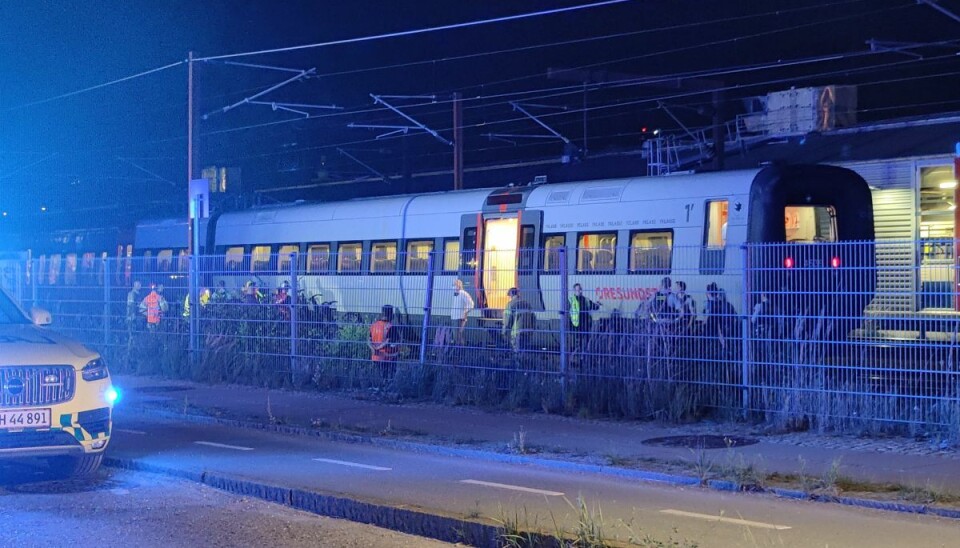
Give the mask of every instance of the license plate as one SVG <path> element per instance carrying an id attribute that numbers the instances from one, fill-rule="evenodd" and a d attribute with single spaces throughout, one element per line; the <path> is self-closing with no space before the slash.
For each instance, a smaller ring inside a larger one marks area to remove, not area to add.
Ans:
<path id="1" fill-rule="evenodd" d="M 0 429 L 48 428 L 51 426 L 51 409 L 27 409 L 21 410 L 0 411 Z"/>

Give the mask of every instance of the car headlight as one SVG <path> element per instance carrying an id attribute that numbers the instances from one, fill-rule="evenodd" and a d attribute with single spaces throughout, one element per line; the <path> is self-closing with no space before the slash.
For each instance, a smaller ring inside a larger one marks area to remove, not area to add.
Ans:
<path id="1" fill-rule="evenodd" d="M 82 368 L 82 378 L 86 381 L 94 381 L 104 379 L 109 376 L 108 368 L 102 358 L 99 358 L 91 361 Z"/>

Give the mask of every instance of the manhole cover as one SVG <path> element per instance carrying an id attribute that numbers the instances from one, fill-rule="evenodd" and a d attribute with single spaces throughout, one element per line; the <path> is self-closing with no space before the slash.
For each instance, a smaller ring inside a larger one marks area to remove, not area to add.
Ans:
<path id="1" fill-rule="evenodd" d="M 185 386 L 142 386 L 134 389 L 135 392 L 142 393 L 163 393 L 185 391 L 193 390 L 193 387 Z"/>
<path id="2" fill-rule="evenodd" d="M 757 439 L 734 436 L 710 435 L 684 435 L 680 436 L 672 436 L 653 438 L 642 441 L 642 444 L 647 445 L 669 447 L 677 447 L 695 449 L 716 449 L 738 447 L 752 445 L 758 443 Z"/>
<path id="3" fill-rule="evenodd" d="M 114 480 L 100 476 L 96 476 L 91 478 L 55 480 L 49 480 L 50 473 L 35 478 L 31 481 L 5 486 L 7 491 L 23 494 L 63 494 L 99 491 L 107 491 L 111 489 L 119 488 L 122 484 Z"/>

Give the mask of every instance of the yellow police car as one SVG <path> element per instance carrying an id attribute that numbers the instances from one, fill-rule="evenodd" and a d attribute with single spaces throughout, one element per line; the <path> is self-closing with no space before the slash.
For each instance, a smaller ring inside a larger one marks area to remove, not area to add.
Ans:
<path id="1" fill-rule="evenodd" d="M 93 473 L 100 465 L 111 434 L 113 405 L 117 397 L 107 367 L 100 355 L 79 343 L 43 327 L 51 323 L 50 313 L 33 308 L 29 318 L 4 292 L 0 290 L 0 458 L 45 457 L 60 474 L 83 475 Z"/>

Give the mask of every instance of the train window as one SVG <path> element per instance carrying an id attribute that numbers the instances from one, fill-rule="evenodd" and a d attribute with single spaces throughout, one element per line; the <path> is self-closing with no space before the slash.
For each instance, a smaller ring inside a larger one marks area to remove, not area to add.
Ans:
<path id="1" fill-rule="evenodd" d="M 152 273 L 154 267 L 152 251 L 147 250 L 143 252 L 141 262 L 141 266 L 142 272 L 147 273 Z"/>
<path id="2" fill-rule="evenodd" d="M 299 252 L 299 244 L 284 244 L 279 247 L 278 256 L 278 271 L 282 273 L 286 273 L 290 271 L 293 253 L 294 254 Z"/>
<path id="3" fill-rule="evenodd" d="M 565 243 L 565 235 L 560 234 L 558 235 L 545 235 L 543 240 L 544 256 L 544 269 L 548 271 L 557 271 L 561 269 L 560 254 L 560 249 L 564 247 Z"/>
<path id="4" fill-rule="evenodd" d="M 478 240 L 476 228 L 468 228 L 464 230 L 463 239 L 463 246 L 461 249 L 461 271 L 472 271 L 476 269 L 477 265 L 476 249 Z"/>
<path id="5" fill-rule="evenodd" d="M 616 233 L 580 234 L 578 245 L 577 266 L 579 272 L 611 272 L 615 270 L 616 241 L 617 237 Z"/>
<path id="6" fill-rule="evenodd" d="M 57 285 L 59 278 L 62 258 L 60 254 L 51 254 L 49 259 L 48 282 L 51 285 Z"/>
<path id="7" fill-rule="evenodd" d="M 228 247 L 225 254 L 225 269 L 228 271 L 241 271 L 244 257 L 244 250 L 243 246 L 234 246 L 232 247 Z"/>
<path id="8" fill-rule="evenodd" d="M 407 241 L 406 248 L 406 263 L 405 270 L 408 272 L 427 272 L 429 263 L 434 244 L 433 240 L 417 240 L 415 241 Z"/>
<path id="9" fill-rule="evenodd" d="M 713 200 L 707 202 L 704 242 L 707 248 L 720 248 L 725 247 L 727 233 L 728 211 L 728 200 Z"/>
<path id="10" fill-rule="evenodd" d="M 251 254 L 251 271 L 265 271 L 269 270 L 271 255 L 271 246 L 267 245 L 258 245 L 252 247 Z"/>
<path id="11" fill-rule="evenodd" d="M 784 215 L 786 238 L 786 242 L 836 242 L 837 238 L 835 209 L 831 206 L 786 206 Z"/>
<path id="12" fill-rule="evenodd" d="M 362 244 L 359 242 L 341 243 L 338 247 L 338 272 L 359 272 L 361 269 L 361 262 Z"/>
<path id="13" fill-rule="evenodd" d="M 396 271 L 397 242 L 392 241 L 388 242 L 375 242 L 371 244 L 371 265 L 370 263 L 371 272 L 380 273 L 387 273 Z"/>
<path id="14" fill-rule="evenodd" d="M 157 271 L 162 272 L 171 272 L 173 251 L 172 249 L 165 249 L 157 252 L 156 259 Z"/>
<path id="15" fill-rule="evenodd" d="M 70 253 L 65 255 L 64 268 L 64 285 L 76 285 L 77 281 L 76 279 L 77 269 L 77 255 L 74 253 Z"/>
<path id="16" fill-rule="evenodd" d="M 637 273 L 656 273 L 669 272 L 671 267 L 672 247 L 672 231 L 658 231 L 656 232 L 635 232 L 631 233 L 629 268 L 630 272 Z"/>
<path id="17" fill-rule="evenodd" d="M 518 269 L 521 274 L 532 274 L 536 267 L 536 260 L 537 252 L 535 248 L 535 229 L 533 225 L 524 225 L 521 227 L 520 240 L 520 248 Z"/>
<path id="18" fill-rule="evenodd" d="M 459 240 L 455 239 L 446 239 L 444 242 L 444 247 L 443 270 L 446 272 L 455 272 L 458 270 L 460 246 Z"/>
<path id="19" fill-rule="evenodd" d="M 325 272 L 329 270 L 330 248 L 330 244 L 310 244 L 308 248 L 308 252 L 307 273 Z"/>
<path id="20" fill-rule="evenodd" d="M 178 253 L 178 272 L 184 273 L 189 271 L 189 263 L 190 259 L 188 253 L 186 249 L 181 249 Z"/>

